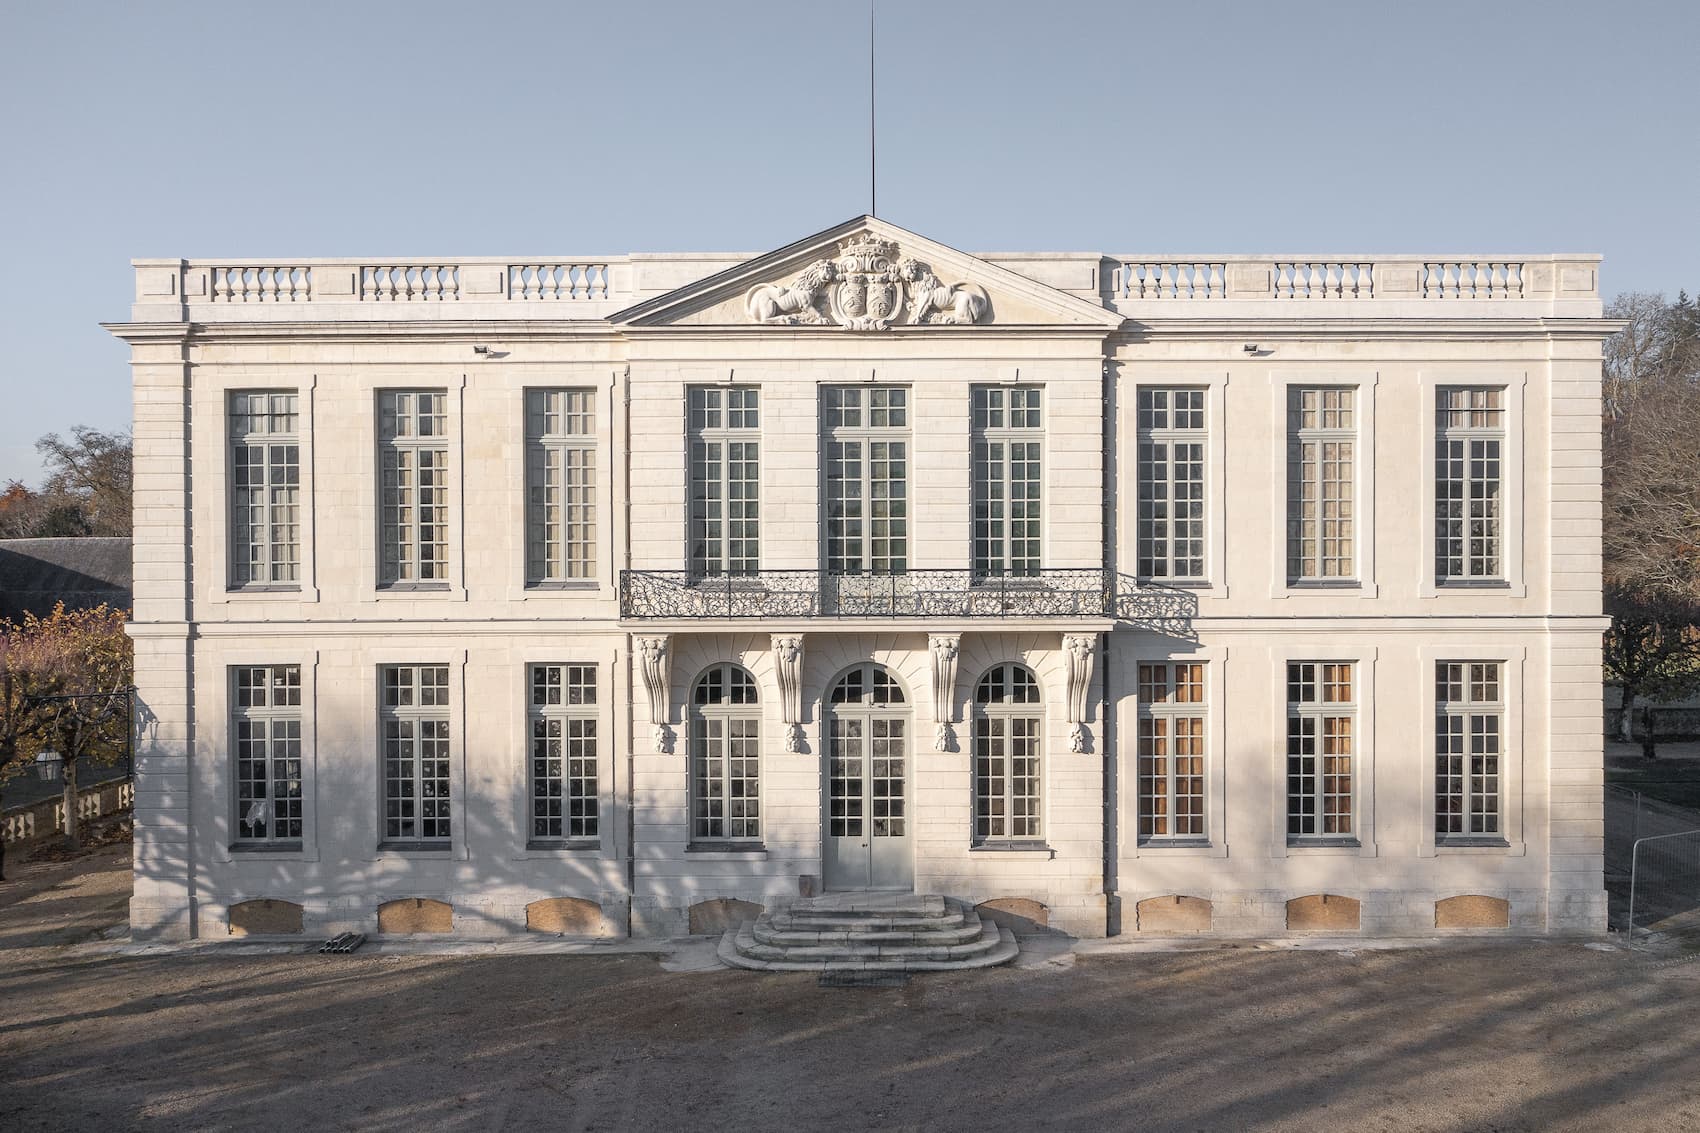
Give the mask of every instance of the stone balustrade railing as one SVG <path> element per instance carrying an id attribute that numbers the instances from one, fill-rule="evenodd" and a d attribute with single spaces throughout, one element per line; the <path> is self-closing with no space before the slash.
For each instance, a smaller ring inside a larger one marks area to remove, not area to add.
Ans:
<path id="1" fill-rule="evenodd" d="M 27 843 L 50 835 L 62 829 L 64 824 L 64 805 L 62 799 L 52 798 L 7 810 L 0 818 L 0 839 L 7 843 Z M 79 820 L 86 821 L 130 810 L 134 803 L 134 780 L 123 779 L 81 788 L 76 801 Z"/>
<path id="2" fill-rule="evenodd" d="M 1530 257 L 1513 260 L 1400 256 L 1346 259 L 1228 258 L 1212 261 L 1123 257 L 1110 259 L 1107 292 L 1112 303 L 1154 300 L 1490 300 L 1597 298 L 1597 257 Z"/>
<path id="3" fill-rule="evenodd" d="M 137 260 L 136 319 L 143 321 L 371 320 L 380 305 L 385 319 L 600 318 L 747 258 L 729 255 L 429 260 L 316 259 L 291 261 Z M 1202 304 L 1211 317 L 1279 317 L 1283 307 L 1326 303 L 1333 317 L 1439 315 L 1448 317 L 1585 316 L 1598 313 L 1598 256 L 1466 257 L 1099 257 L 1087 255 L 1009 257 L 1005 266 L 1137 318 L 1173 317 L 1182 304 Z"/>

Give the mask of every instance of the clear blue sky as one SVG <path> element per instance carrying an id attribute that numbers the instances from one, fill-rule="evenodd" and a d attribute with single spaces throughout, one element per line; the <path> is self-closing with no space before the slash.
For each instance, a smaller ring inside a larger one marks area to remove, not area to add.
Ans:
<path id="1" fill-rule="evenodd" d="M 133 257 L 565 255 L 687 250 L 763 251 L 866 210 L 866 9 L 862 0 L 606 0 L 596 3 L 163 0 L 96 3 L 5 0 L 0 8 L 0 102 L 6 151 L 0 312 L 7 413 L 0 417 L 0 478 L 39 479 L 34 438 L 79 423 L 115 430 L 129 425 L 126 350 L 95 324 L 127 318 Z M 1604 292 L 1700 290 L 1700 4 L 1693 0 L 1157 3 L 1072 0 L 880 0 L 880 215 L 967 251 L 1088 250 L 1116 253 L 1604 253 Z"/>

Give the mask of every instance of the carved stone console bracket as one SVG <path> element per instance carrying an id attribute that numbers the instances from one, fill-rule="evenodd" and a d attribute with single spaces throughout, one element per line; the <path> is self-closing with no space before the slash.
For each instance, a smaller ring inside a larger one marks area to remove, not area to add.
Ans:
<path id="1" fill-rule="evenodd" d="M 961 639 L 960 634 L 929 635 L 929 650 L 931 658 L 932 693 L 934 716 L 937 723 L 934 746 L 936 751 L 944 752 L 949 750 L 954 741 L 952 725 L 954 718 L 954 696 Z"/>
<path id="2" fill-rule="evenodd" d="M 1086 720 L 1091 682 L 1098 645 L 1098 636 L 1094 634 L 1064 634 L 1063 641 L 1067 662 L 1068 704 L 1068 721 L 1070 725 L 1070 749 L 1079 754 L 1087 750 Z"/>
<path id="3" fill-rule="evenodd" d="M 652 736 L 656 751 L 669 755 L 673 749 L 673 734 L 670 725 L 671 712 L 670 655 L 668 635 L 638 637 L 635 641 L 643 680 L 649 697 L 650 715 L 653 725 Z"/>
<path id="4" fill-rule="evenodd" d="M 784 750 L 789 753 L 799 753 L 802 749 L 803 734 L 802 730 L 801 693 L 804 650 L 804 636 L 800 634 L 776 634 L 770 639 L 781 696 L 781 708 L 785 729 Z"/>

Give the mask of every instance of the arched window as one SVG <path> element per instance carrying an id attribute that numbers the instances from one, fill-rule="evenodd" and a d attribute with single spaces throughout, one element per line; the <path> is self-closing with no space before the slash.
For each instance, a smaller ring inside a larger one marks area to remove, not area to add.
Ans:
<path id="1" fill-rule="evenodd" d="M 691 759 L 691 842 L 760 842 L 759 710 L 756 684 L 747 670 L 735 664 L 721 663 L 706 670 L 695 683 L 692 696 Z"/>
<path id="2" fill-rule="evenodd" d="M 1002 841 L 1035 841 L 1042 838 L 1042 743 L 1044 715 L 1041 691 L 1033 672 L 1022 664 L 1004 663 L 989 670 L 976 686 L 973 730 L 975 813 L 974 839 L 978 843 Z"/>

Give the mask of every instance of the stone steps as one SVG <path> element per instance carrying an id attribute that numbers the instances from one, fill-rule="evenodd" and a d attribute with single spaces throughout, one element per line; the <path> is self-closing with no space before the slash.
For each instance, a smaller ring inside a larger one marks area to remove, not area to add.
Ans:
<path id="1" fill-rule="evenodd" d="M 724 934 L 717 951 L 727 966 L 760 971 L 875 971 L 902 972 L 969 969 L 1007 964 L 1018 952 L 1013 935 L 961 903 L 934 895 L 902 894 L 837 894 L 822 898 L 799 899 L 765 910 L 758 918 Z"/>

